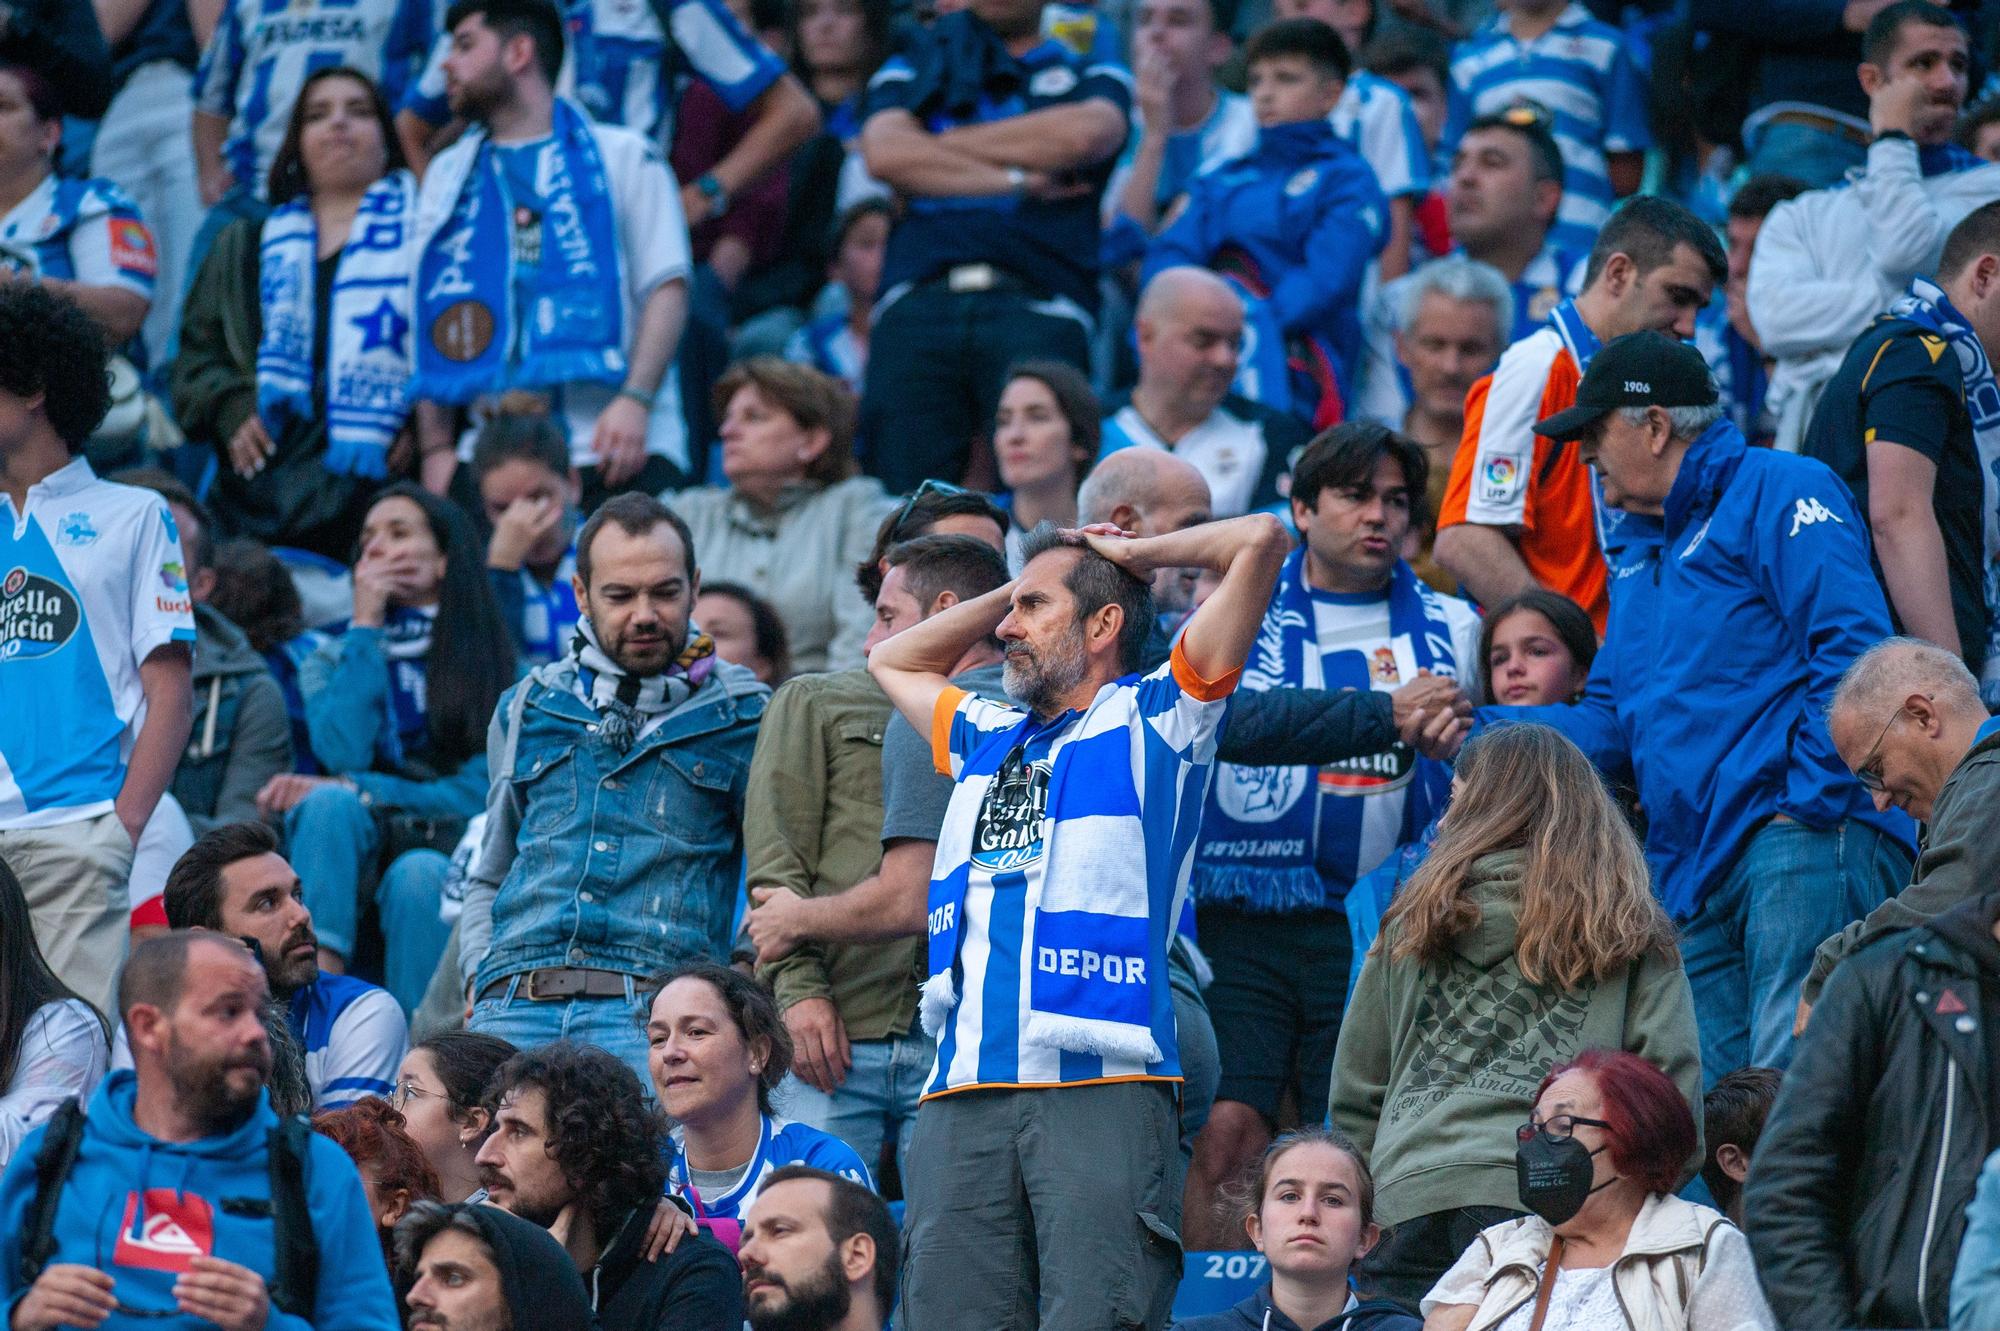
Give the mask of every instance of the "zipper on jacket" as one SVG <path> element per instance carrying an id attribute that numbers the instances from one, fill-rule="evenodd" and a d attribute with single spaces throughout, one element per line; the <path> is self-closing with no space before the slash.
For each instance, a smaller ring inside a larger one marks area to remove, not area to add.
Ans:
<path id="1" fill-rule="evenodd" d="M 1927 1285 L 1929 1260 L 1941 1199 L 1941 1191 L 1947 1166 L 1954 1114 L 1957 1082 L 1955 1062 L 1947 1058 L 1947 1083 L 1944 1116 L 1938 1158 L 1934 1172 L 1933 1184 L 1919 1259 L 1916 1291 L 1920 1320 L 1928 1326 L 1930 1319 L 1927 1304 Z"/>

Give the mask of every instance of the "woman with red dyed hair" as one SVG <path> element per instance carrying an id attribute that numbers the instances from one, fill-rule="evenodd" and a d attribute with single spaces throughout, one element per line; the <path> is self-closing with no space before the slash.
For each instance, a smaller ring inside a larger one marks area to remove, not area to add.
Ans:
<path id="1" fill-rule="evenodd" d="M 1529 1121 L 1516 1130 L 1520 1203 L 1535 1213 L 1484 1229 L 1422 1302 L 1427 1331 L 1591 1331 L 1620 1327 L 1635 1331 L 1772 1331 L 1776 1324 L 1761 1292 L 1746 1237 L 1720 1213 L 1673 1196 L 1699 1149 L 1696 1123 L 1686 1098 L 1670 1078 L 1650 1062 L 1630 1052 L 1592 1049 L 1551 1070 L 1537 1092 Z"/>
<path id="2" fill-rule="evenodd" d="M 417 1143 L 405 1129 L 403 1116 L 387 1102 L 370 1096 L 345 1107 L 316 1113 L 311 1120 L 314 1130 L 336 1142 L 352 1158 L 362 1178 L 365 1194 L 386 1255 L 390 1254 L 391 1233 L 395 1225 L 417 1200 L 441 1201 L 438 1175 Z"/>

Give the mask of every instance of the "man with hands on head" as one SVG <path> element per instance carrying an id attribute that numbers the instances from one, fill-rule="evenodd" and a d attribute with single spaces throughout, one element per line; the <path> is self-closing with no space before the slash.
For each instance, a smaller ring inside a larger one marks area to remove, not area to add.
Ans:
<path id="1" fill-rule="evenodd" d="M 1065 533 L 1046 523 L 1029 534 L 1018 579 L 891 637 L 871 652 L 870 669 L 905 719 L 931 733 L 934 763 L 958 781 L 940 835 L 928 904 L 929 957 L 920 1013 L 940 1047 L 909 1151 L 904 1315 L 914 1331 L 944 1325 L 1062 1329 L 1159 1324 L 1166 1317 L 1180 1266 L 1176 1085 L 1182 1080 L 1166 956 L 1185 897 L 1189 859 L 1219 729 L 1289 544 L 1276 518 L 1257 514 L 1142 539 L 1104 523 Z M 1155 627 L 1149 578 L 1164 567 L 1198 567 L 1220 575 L 1215 590 L 1189 620 L 1166 663 L 1142 676 L 1144 643 Z M 1003 642 L 1008 705 L 982 700 L 951 684 L 946 673 L 988 634 Z"/>
<path id="2" fill-rule="evenodd" d="M 392 1331 L 396 1310 L 360 1175 L 333 1141 L 279 1122 L 264 1095 L 272 1054 L 259 1014 L 267 995 L 264 970 L 240 943 L 214 933 L 182 931 L 149 940 L 135 948 L 120 981 L 120 1005 L 136 1066 L 105 1078 L 78 1123 L 64 1112 L 29 1136 L 0 1180 L 0 1303 L 8 1307 L 8 1331 L 97 1330 Z M 48 1246 L 33 1249 L 43 1147 L 54 1134 L 77 1132 L 75 1159 L 60 1182 Z M 274 1175 L 291 1180 L 302 1196 L 285 1197 L 274 1186 Z"/>

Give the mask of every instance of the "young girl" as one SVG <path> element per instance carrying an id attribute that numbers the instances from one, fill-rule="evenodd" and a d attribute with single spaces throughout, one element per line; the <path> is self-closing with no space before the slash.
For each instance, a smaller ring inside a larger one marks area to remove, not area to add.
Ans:
<path id="1" fill-rule="evenodd" d="M 1351 1265 L 1377 1243 L 1381 1233 L 1373 1218 L 1373 1180 L 1358 1150 L 1344 1134 L 1322 1128 L 1297 1130 L 1281 1136 L 1264 1153 L 1253 1185 L 1243 1196 L 1244 1226 L 1255 1248 L 1268 1260 L 1270 1279 L 1262 1288 L 1229 1310 L 1180 1322 L 1174 1331 L 1418 1331 L 1420 1321 L 1392 1303 L 1360 1300 L 1348 1284 Z"/>

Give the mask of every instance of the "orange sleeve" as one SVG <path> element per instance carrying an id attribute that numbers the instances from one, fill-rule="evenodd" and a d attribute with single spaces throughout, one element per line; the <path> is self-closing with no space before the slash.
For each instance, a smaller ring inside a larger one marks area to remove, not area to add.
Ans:
<path id="1" fill-rule="evenodd" d="M 951 753 L 949 744 L 952 724 L 962 701 L 967 695 L 965 690 L 948 685 L 939 694 L 934 704 L 931 728 L 931 744 L 935 769 L 942 775 L 951 776 Z"/>
<path id="2" fill-rule="evenodd" d="M 1238 666 L 1213 680 L 1204 679 L 1195 669 L 1184 654 L 1181 641 L 1176 641 L 1171 652 L 1171 666 L 1174 678 L 1184 692 L 1201 702 L 1212 702 L 1227 696 L 1235 689 L 1242 673 L 1242 667 Z"/>
<path id="3" fill-rule="evenodd" d="M 1460 444 L 1453 457 L 1447 488 L 1439 509 L 1436 526 L 1439 530 L 1465 522 L 1475 456 L 1492 375 L 1488 374 L 1477 381 L 1468 392 L 1465 408 L 1465 421 Z"/>

